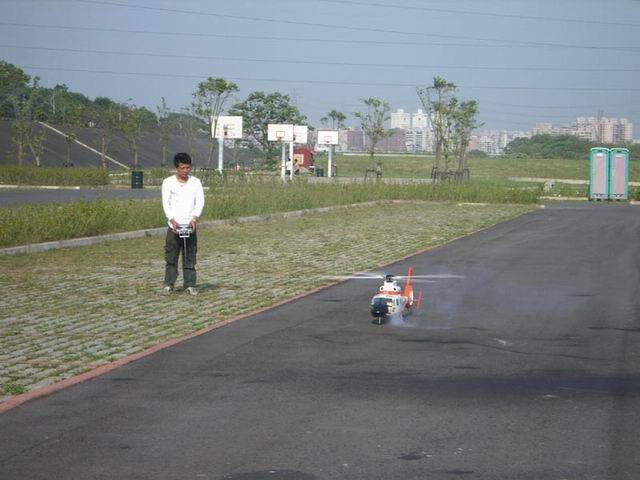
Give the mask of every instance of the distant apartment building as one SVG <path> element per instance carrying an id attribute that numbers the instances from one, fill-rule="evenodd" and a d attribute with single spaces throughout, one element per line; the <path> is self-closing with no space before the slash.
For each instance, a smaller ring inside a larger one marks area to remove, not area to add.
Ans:
<path id="1" fill-rule="evenodd" d="M 491 155 L 498 155 L 503 154 L 505 149 L 511 142 L 517 138 L 527 138 L 531 137 L 532 133 L 520 131 L 499 130 L 501 131 L 484 131 L 480 132 L 476 135 L 473 135 L 470 143 L 469 150 L 479 150 Z"/>
<path id="2" fill-rule="evenodd" d="M 365 150 L 365 141 L 366 135 L 364 131 L 355 127 L 354 129 L 343 130 L 339 132 L 339 141 L 342 135 L 343 141 L 339 143 L 344 144 L 345 148 L 344 151 L 353 152 L 361 152 Z"/>
<path id="3" fill-rule="evenodd" d="M 569 126 L 554 126 L 549 123 L 537 124 L 532 131 L 533 135 L 541 134 L 560 135 L 574 135 L 594 143 L 611 144 L 619 144 L 633 142 L 633 125 L 628 119 L 624 118 L 592 117 L 577 117 L 574 123 Z"/>
<path id="4" fill-rule="evenodd" d="M 396 129 L 411 130 L 411 114 L 406 112 L 402 109 L 397 109 L 397 111 L 390 114 L 390 129 Z"/>
<path id="5" fill-rule="evenodd" d="M 428 114 L 421 109 L 412 113 L 406 112 L 402 109 L 397 109 L 396 112 L 391 113 L 390 118 L 390 128 L 393 130 L 399 129 L 405 131 L 404 147 L 403 151 L 410 152 L 433 152 L 433 132 Z M 398 135 L 389 147 L 394 149 L 399 148 L 399 137 Z"/>
<path id="6" fill-rule="evenodd" d="M 544 134 L 553 135 L 554 133 L 554 128 L 552 124 L 550 123 L 539 123 L 534 126 L 532 130 L 532 135 L 546 135 Z"/>
<path id="7" fill-rule="evenodd" d="M 398 128 L 397 129 L 393 129 L 388 132 L 390 135 L 383 137 L 376 145 L 376 151 L 394 153 L 403 152 L 407 151 L 405 139 L 406 131 Z M 370 139 L 365 136 L 365 150 L 369 148 L 370 144 Z"/>
<path id="8" fill-rule="evenodd" d="M 423 130 L 410 130 L 405 132 L 405 143 L 407 152 L 418 153 L 432 153 L 435 151 L 434 144 L 435 141 L 432 129 L 425 129 Z"/>
<path id="9" fill-rule="evenodd" d="M 431 124 L 428 115 L 424 113 L 422 109 L 418 109 L 418 111 L 412 114 L 411 119 L 411 124 L 410 129 L 417 131 L 425 131 L 431 128 Z"/>

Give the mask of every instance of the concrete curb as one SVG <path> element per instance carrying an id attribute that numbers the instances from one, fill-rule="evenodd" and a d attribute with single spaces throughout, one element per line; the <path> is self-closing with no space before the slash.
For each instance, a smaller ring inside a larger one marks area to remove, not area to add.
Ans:
<path id="1" fill-rule="evenodd" d="M 63 186 L 41 185 L 14 185 L 0 184 L 0 189 L 34 189 L 57 190 L 79 190 L 83 187 L 77 186 Z M 91 188 L 90 186 L 85 188 Z"/>

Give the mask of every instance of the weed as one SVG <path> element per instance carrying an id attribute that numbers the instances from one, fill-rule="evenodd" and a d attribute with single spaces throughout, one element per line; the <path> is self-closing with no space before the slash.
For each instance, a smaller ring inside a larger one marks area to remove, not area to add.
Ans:
<path id="1" fill-rule="evenodd" d="M 24 386 L 19 384 L 15 382 L 6 382 L 2 387 L 2 393 L 8 395 L 17 395 L 25 393 L 28 390 Z"/>

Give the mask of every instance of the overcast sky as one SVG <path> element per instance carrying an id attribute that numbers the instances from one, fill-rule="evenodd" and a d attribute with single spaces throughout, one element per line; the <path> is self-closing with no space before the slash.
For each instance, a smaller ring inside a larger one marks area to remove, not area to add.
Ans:
<path id="1" fill-rule="evenodd" d="M 348 124 L 357 125 L 351 113 L 360 109 L 362 97 L 378 97 L 388 102 L 392 109 L 414 111 L 421 107 L 414 86 L 429 84 L 436 75 L 458 84 L 458 98 L 478 100 L 484 128 L 526 130 L 541 121 L 567 125 L 578 116 L 626 117 L 635 123 L 634 136 L 640 139 L 640 0 L 153 0 L 0 0 L 0 59 L 13 63 L 32 75 L 38 75 L 45 87 L 61 83 L 92 98 L 105 95 L 117 101 L 132 101 L 155 111 L 163 95 L 171 108 L 178 111 L 189 104 L 197 83 L 210 76 L 221 77 L 239 84 L 238 101 L 254 90 L 287 92 L 313 125 L 332 108 L 348 114 Z"/>

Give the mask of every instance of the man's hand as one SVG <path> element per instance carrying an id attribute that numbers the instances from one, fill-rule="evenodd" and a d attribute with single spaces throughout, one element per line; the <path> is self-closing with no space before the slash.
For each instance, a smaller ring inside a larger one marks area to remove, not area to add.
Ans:
<path id="1" fill-rule="evenodd" d="M 196 229 L 197 222 L 198 218 L 194 216 L 194 218 L 193 216 L 190 222 L 190 225 L 193 231 L 197 230 Z"/>
<path id="2" fill-rule="evenodd" d="M 170 221 L 171 228 L 174 233 L 177 233 L 177 230 L 179 226 L 178 222 L 174 219 L 176 218 L 172 218 Z"/>

